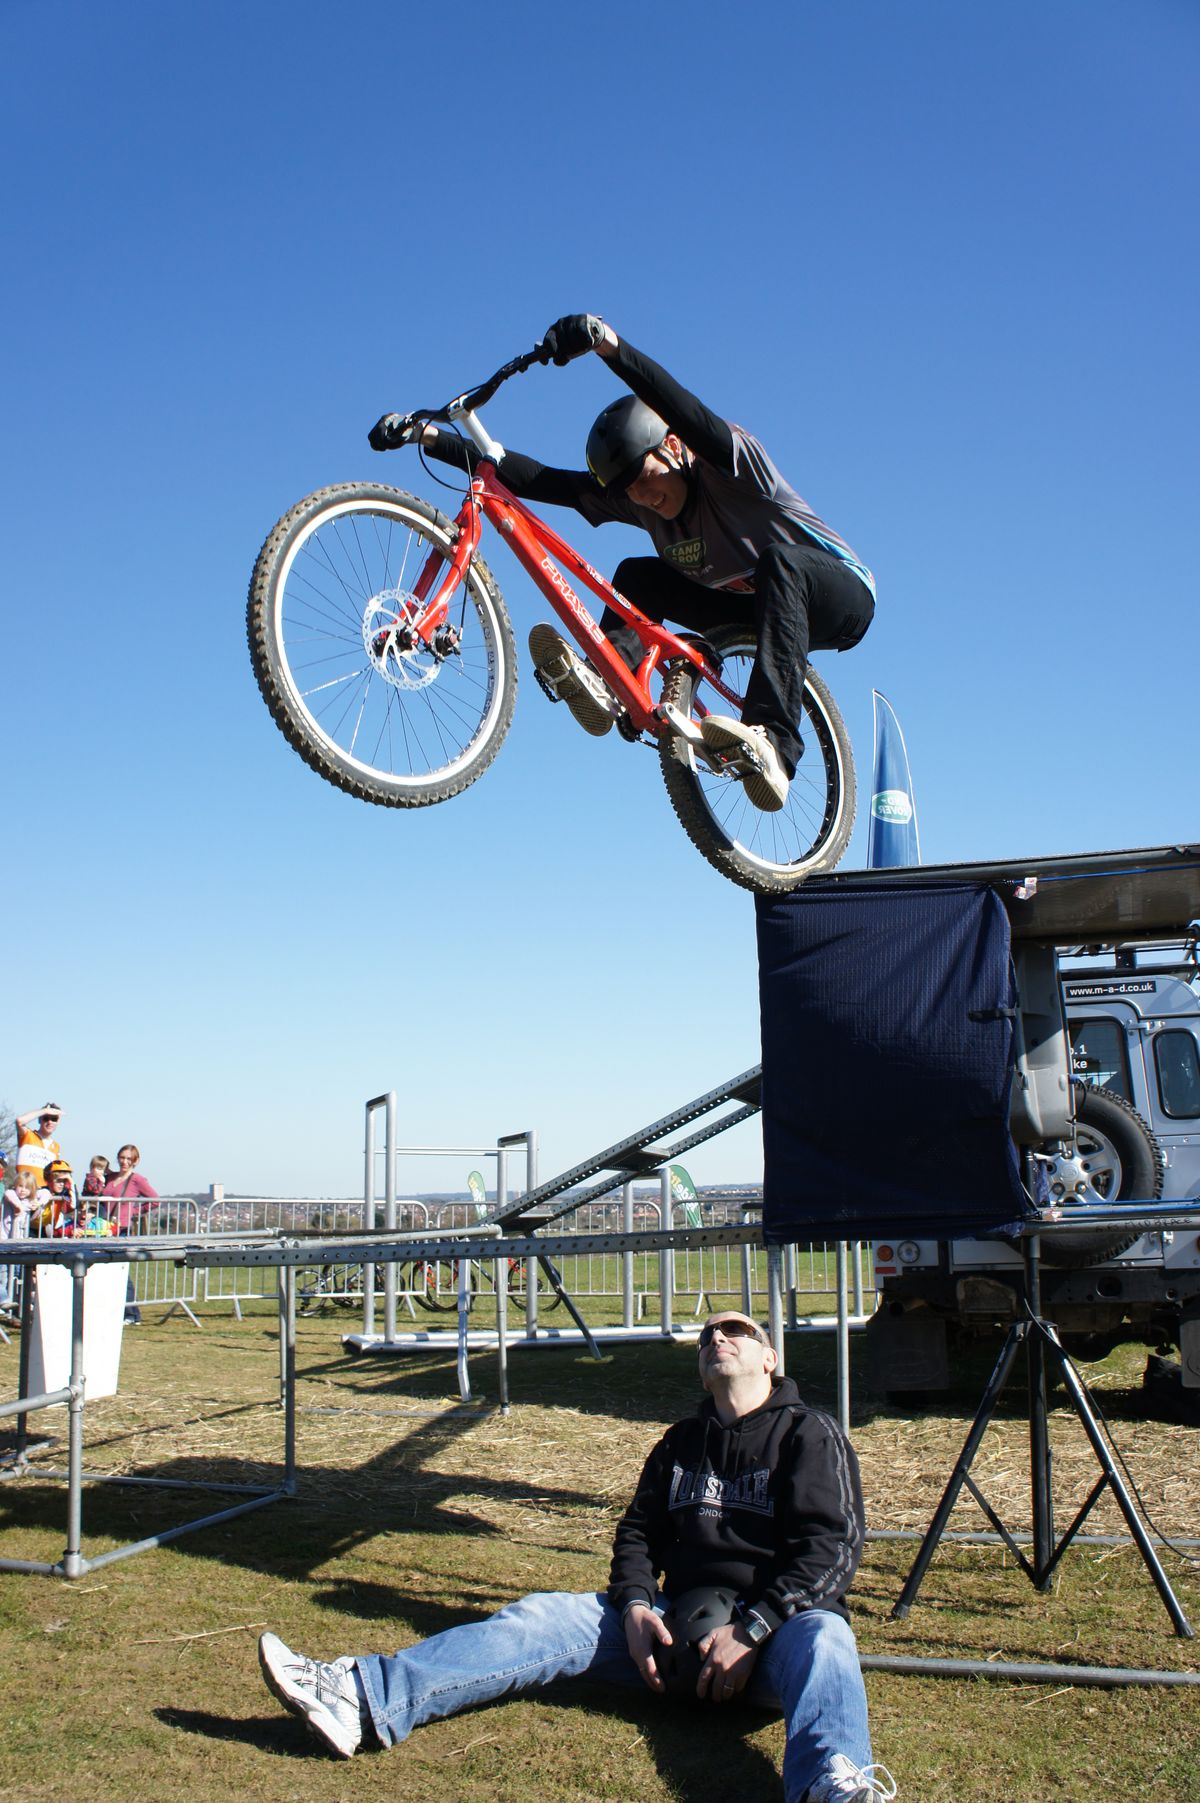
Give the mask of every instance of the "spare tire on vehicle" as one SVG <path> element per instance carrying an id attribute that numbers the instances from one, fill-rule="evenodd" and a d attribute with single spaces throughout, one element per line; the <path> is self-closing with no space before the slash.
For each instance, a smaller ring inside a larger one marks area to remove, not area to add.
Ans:
<path id="1" fill-rule="evenodd" d="M 1112 1092 L 1077 1082 L 1073 1083 L 1075 1131 L 1073 1145 L 1049 1146 L 1038 1157 L 1049 1183 L 1051 1202 L 1064 1208 L 1154 1200 L 1162 1195 L 1165 1159 L 1153 1131 L 1134 1107 Z M 1041 1242 L 1043 1262 L 1059 1267 L 1078 1268 L 1120 1255 L 1140 1236 L 1126 1227 L 1103 1228 L 1091 1225 L 1076 1232 L 1048 1233 Z"/>

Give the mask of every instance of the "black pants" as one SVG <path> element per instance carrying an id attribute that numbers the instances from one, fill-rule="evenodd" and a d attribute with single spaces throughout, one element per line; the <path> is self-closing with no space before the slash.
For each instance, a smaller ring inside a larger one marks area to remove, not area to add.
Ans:
<path id="1" fill-rule="evenodd" d="M 758 648 L 747 686 L 743 721 L 765 726 L 790 777 L 803 750 L 799 735 L 805 674 L 811 649 L 848 649 L 860 640 L 872 621 L 875 603 L 868 589 L 843 561 L 814 547 L 776 543 L 763 552 L 756 566 L 752 595 L 707 588 L 682 575 L 657 556 L 624 560 L 614 573 L 613 587 L 659 624 L 669 619 L 704 635 L 715 627 L 745 623 L 753 626 Z M 641 641 L 612 609 L 606 608 L 599 623 L 606 636 L 632 668 L 642 657 Z"/>

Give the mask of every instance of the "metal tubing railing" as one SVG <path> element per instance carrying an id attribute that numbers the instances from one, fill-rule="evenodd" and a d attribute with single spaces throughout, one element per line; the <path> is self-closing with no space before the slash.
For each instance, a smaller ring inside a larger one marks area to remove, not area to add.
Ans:
<path id="1" fill-rule="evenodd" d="M 850 1426 L 850 1352 L 847 1295 L 847 1242 L 839 1240 L 836 1244 L 837 1298 L 837 1348 L 838 1420 L 843 1432 L 848 1433 Z"/>
<path id="2" fill-rule="evenodd" d="M 58 1563 L 0 1558 L 0 1569 L 74 1579 L 113 1561 L 164 1544 L 184 1534 L 229 1519 L 295 1492 L 295 1385 L 294 1336 L 280 1335 L 288 1344 L 286 1388 L 281 1397 L 285 1412 L 284 1487 L 209 1485 L 204 1482 L 88 1473 L 84 1467 L 86 1385 L 84 1355 L 86 1278 L 93 1265 L 129 1263 L 132 1243 L 107 1241 L 38 1244 L 13 1242 L 13 1256 L 25 1266 L 19 1396 L 12 1403 L 0 1405 L 0 1417 L 18 1417 L 17 1458 L 6 1477 L 15 1482 L 27 1471 L 25 1422 L 30 1411 L 66 1403 L 68 1414 L 66 1469 L 37 1467 L 38 1478 L 65 1480 L 67 1487 L 66 1547 Z M 90 1558 L 83 1556 L 83 1482 L 137 1483 L 146 1487 L 243 1490 L 247 1499 L 229 1508 Z M 33 1302 L 37 1264 L 66 1266 L 71 1276 L 70 1375 L 66 1389 L 29 1394 L 28 1383 L 33 1326 Z M 142 1250 L 136 1262 L 187 1264 L 185 1246 L 177 1244 L 157 1254 Z M 277 1274 L 281 1292 L 294 1303 L 294 1268 L 288 1266 Z"/>

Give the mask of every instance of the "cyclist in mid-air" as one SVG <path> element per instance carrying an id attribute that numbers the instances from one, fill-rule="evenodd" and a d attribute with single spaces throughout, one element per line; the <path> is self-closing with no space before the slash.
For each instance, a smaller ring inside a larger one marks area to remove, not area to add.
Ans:
<path id="1" fill-rule="evenodd" d="M 575 313 L 557 320 L 542 337 L 545 358 L 561 366 L 593 350 L 607 361 L 632 391 L 604 408 L 587 436 L 586 472 L 553 468 L 506 449 L 498 470 L 511 493 L 534 502 L 572 506 L 593 526 L 620 520 L 650 533 L 658 556 L 623 560 L 613 575 L 613 587 L 656 622 L 671 620 L 702 634 L 720 625 L 753 622 L 757 646 L 741 719 L 710 714 L 701 725 L 706 745 L 737 761 L 747 798 L 767 812 L 782 808 L 803 747 L 798 731 L 809 649 L 848 649 L 862 638 L 874 615 L 875 589 L 872 573 L 788 484 L 757 440 L 742 428 L 721 418 L 596 316 Z M 553 626 L 539 623 L 530 632 L 530 649 L 540 682 L 593 736 L 608 732 L 621 709 L 602 681 Z M 474 447 L 450 431 L 393 414 L 383 417 L 368 436 L 376 451 L 394 448 L 416 437 L 433 456 L 466 469 L 477 456 Z M 618 652 L 635 669 L 643 653 L 637 634 L 607 607 L 599 624 Z"/>

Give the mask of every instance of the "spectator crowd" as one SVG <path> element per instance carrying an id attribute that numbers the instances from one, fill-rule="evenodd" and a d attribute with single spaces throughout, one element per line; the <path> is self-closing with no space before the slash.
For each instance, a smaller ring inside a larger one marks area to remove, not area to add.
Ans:
<path id="1" fill-rule="evenodd" d="M 0 1258 L 4 1242 L 35 1237 L 71 1238 L 127 1235 L 137 1231 L 142 1217 L 157 1202 L 157 1193 L 138 1169 L 141 1154 L 136 1144 L 126 1143 L 116 1152 L 115 1171 L 106 1154 L 94 1155 L 82 1183 L 76 1187 L 72 1166 L 64 1157 L 57 1135 L 62 1116 L 61 1106 L 48 1102 L 41 1108 L 16 1117 L 17 1149 L 10 1186 L 6 1154 L 0 1150 L 0 1187 L 4 1188 L 0 1211 Z M 15 1268 L 0 1263 L 0 1316 L 12 1314 Z M 130 1289 L 126 1310 L 126 1324 L 135 1324 L 141 1319 Z"/>

